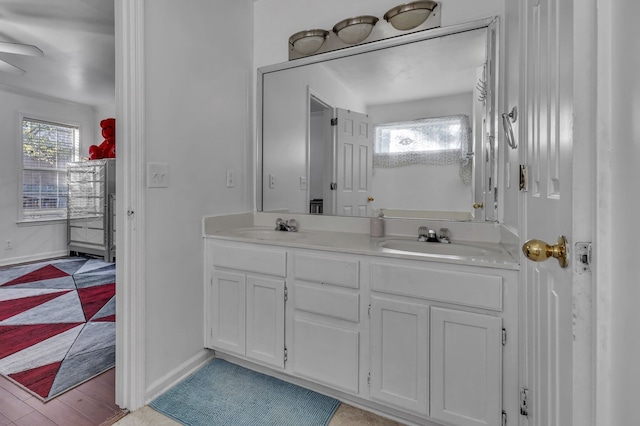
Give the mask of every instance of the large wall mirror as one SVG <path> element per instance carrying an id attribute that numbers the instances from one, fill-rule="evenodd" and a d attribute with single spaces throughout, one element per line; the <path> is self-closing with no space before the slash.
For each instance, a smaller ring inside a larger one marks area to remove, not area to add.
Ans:
<path id="1" fill-rule="evenodd" d="M 497 183 L 496 94 L 497 69 L 496 20 L 492 19 L 451 27 L 432 29 L 258 69 L 258 121 L 257 210 L 262 211 L 334 215 L 373 216 L 381 212 L 386 216 L 472 221 L 493 221 L 497 219 L 498 188 Z"/>

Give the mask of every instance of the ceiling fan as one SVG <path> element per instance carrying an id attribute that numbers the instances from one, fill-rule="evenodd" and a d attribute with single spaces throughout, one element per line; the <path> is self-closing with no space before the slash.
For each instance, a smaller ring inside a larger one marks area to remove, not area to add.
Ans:
<path id="1" fill-rule="evenodd" d="M 36 46 L 18 43 L 6 42 L 0 42 L 0 53 L 6 53 L 19 55 L 36 56 L 44 56 L 43 51 Z M 21 75 L 26 73 L 26 71 L 0 58 L 0 71 L 6 72 L 17 75 Z"/>

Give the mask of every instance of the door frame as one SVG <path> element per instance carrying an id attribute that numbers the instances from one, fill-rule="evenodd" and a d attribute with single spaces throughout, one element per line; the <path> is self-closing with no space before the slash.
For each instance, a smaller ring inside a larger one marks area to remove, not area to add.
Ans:
<path id="1" fill-rule="evenodd" d="M 118 266 L 116 270 L 116 404 L 131 411 L 146 405 L 145 360 L 145 287 L 146 283 L 145 214 L 146 197 L 145 184 L 145 145 L 144 36 L 144 0 L 114 0 L 115 35 L 116 109 L 118 149 L 116 179 L 116 191 L 118 198 L 116 205 L 116 238 L 118 246 Z"/>

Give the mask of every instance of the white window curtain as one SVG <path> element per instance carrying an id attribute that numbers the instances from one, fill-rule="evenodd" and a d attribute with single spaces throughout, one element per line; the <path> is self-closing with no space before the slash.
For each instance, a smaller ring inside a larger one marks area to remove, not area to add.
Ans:
<path id="1" fill-rule="evenodd" d="M 421 119 L 410 121 L 382 124 L 375 126 L 375 138 L 373 156 L 373 168 L 389 168 L 402 167 L 419 164 L 424 165 L 459 165 L 461 178 L 466 185 L 471 183 L 472 164 L 470 160 L 473 150 L 469 117 L 465 115 L 455 115 L 451 116 Z"/>

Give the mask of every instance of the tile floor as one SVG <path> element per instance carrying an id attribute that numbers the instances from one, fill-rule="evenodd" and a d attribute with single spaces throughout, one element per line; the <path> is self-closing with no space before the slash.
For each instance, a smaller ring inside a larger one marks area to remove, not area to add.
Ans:
<path id="1" fill-rule="evenodd" d="M 342 403 L 331 420 L 328 426 L 400 426 L 401 424 L 374 414 Z M 115 426 L 180 426 L 180 424 L 147 406 L 146 406 L 132 413 L 115 423 Z"/>

